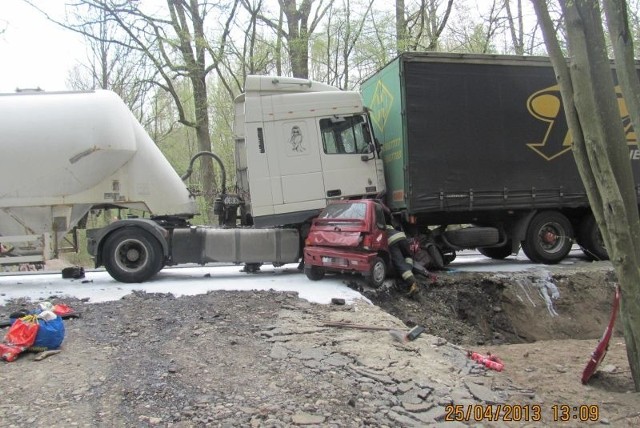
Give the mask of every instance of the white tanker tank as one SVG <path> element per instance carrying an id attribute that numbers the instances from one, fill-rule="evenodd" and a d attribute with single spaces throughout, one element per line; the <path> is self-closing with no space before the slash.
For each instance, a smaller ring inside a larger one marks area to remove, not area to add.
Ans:
<path id="1" fill-rule="evenodd" d="M 39 92 L 8 94 L 0 94 L 0 240 L 4 252 L 0 252 L 0 264 L 44 261 L 73 227 L 93 208 L 117 207 L 139 209 L 157 215 L 192 216 L 195 212 L 195 202 L 183 182 L 131 112 L 117 95 L 109 91 L 91 91 L 87 92 Z M 19 252 L 20 247 L 32 249 L 25 252 Z M 9 255 L 7 249 L 17 249 Z"/>

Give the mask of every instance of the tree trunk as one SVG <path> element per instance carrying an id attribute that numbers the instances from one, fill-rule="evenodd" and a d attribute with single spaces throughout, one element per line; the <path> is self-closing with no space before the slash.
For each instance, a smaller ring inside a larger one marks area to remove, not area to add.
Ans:
<path id="1" fill-rule="evenodd" d="M 212 151 L 212 145 L 209 130 L 209 122 L 207 92 L 205 76 L 193 76 L 191 79 L 194 97 L 193 98 L 195 117 L 195 128 L 199 151 Z M 223 191 L 226 189 L 216 189 L 216 182 L 210 157 L 201 157 L 199 161 L 201 164 L 202 186 L 207 206 L 209 222 L 211 223 L 214 217 L 212 202 L 219 190 Z"/>
<path id="2" fill-rule="evenodd" d="M 545 40 L 558 77 L 568 122 L 574 139 L 574 153 L 580 173 L 587 188 L 591 205 L 601 230 L 606 231 L 603 236 L 621 287 L 621 317 L 624 328 L 629 362 L 636 389 L 640 389 L 640 366 L 637 353 L 640 342 L 640 308 L 638 304 L 640 277 L 638 250 L 635 244 L 640 236 L 640 224 L 631 168 L 628 158 L 628 151 L 617 105 L 613 81 L 606 52 L 599 7 L 590 0 L 560 1 L 566 21 L 571 61 L 569 69 L 561 53 L 544 2 L 532 2 L 541 23 Z"/>
<path id="3" fill-rule="evenodd" d="M 283 53 L 282 40 L 283 26 L 284 14 L 283 9 L 280 9 L 278 24 L 277 28 L 278 30 L 276 34 L 277 39 L 276 44 L 276 73 L 278 76 L 282 76 L 282 63 Z"/>
<path id="4" fill-rule="evenodd" d="M 511 0 L 504 0 L 505 9 L 507 14 L 507 22 L 510 32 L 513 46 L 515 54 L 520 55 L 524 55 L 524 30 L 523 19 L 522 0 L 517 0 L 517 14 L 514 18 L 511 8 Z"/>
<path id="5" fill-rule="evenodd" d="M 604 5 L 609 31 L 610 39 L 612 43 L 615 57 L 617 75 L 636 136 L 638 137 L 640 130 L 640 86 L 634 60 L 632 37 L 628 28 L 627 5 L 625 0 L 604 0 Z M 627 284 L 622 290 L 621 307 L 622 319 L 627 347 L 627 353 L 635 383 L 636 391 L 640 391 L 640 283 L 637 278 L 635 282 Z M 636 244 L 635 263 L 640 263 L 640 251 L 639 234 L 632 234 L 631 239 Z M 637 216 L 635 198 L 627 199 L 633 202 L 634 207 L 630 207 L 630 216 Z M 636 267 L 635 276 L 638 277 L 637 266 L 628 266 L 629 271 Z M 629 228 L 633 232 L 640 232 L 637 228 Z M 630 272 L 630 281 L 633 277 L 634 272 Z"/>
<path id="6" fill-rule="evenodd" d="M 308 65 L 309 51 L 309 44 L 307 23 L 311 8 L 311 0 L 303 0 L 300 9 L 296 8 L 296 0 L 281 0 L 281 6 L 287 19 L 288 30 L 287 37 L 289 48 L 291 66 L 293 77 L 305 78 L 309 77 Z"/>
<path id="7" fill-rule="evenodd" d="M 396 29 L 396 45 L 398 54 L 402 53 L 406 47 L 407 31 L 406 27 L 405 12 L 405 4 L 404 0 L 396 0 L 395 15 Z"/>

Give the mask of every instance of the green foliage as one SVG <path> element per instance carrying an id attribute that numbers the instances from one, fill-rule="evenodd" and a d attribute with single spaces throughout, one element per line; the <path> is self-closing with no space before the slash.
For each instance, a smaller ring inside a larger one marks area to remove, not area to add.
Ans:
<path id="1" fill-rule="evenodd" d="M 443 50 L 448 52 L 467 53 L 497 54 L 498 50 L 487 36 L 489 30 L 484 24 L 478 23 L 467 29 L 465 29 L 465 33 L 454 39 L 453 37 L 447 39 L 443 41 Z"/>

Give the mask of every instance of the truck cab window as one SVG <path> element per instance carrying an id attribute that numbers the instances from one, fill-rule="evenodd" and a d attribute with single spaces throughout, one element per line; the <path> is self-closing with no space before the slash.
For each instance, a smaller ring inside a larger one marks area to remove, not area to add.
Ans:
<path id="1" fill-rule="evenodd" d="M 320 125 L 323 143 L 324 152 L 327 154 L 350 154 L 369 153 L 369 147 L 366 126 L 367 126 L 362 116 L 351 116 L 349 117 L 329 118 L 320 120 Z"/>

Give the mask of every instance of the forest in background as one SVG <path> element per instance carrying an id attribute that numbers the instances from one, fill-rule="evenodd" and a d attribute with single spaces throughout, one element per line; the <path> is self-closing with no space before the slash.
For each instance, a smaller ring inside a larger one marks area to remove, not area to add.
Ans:
<path id="1" fill-rule="evenodd" d="M 24 0 L 64 28 L 82 35 L 86 43 L 87 59 L 69 71 L 67 86 L 76 90 L 108 89 L 118 93 L 140 121 L 180 175 L 184 172 L 192 155 L 203 150 L 211 150 L 222 158 L 227 170 L 227 185 L 234 186 L 233 99 L 242 92 L 245 77 L 250 74 L 280 75 L 307 78 L 345 89 L 357 90 L 361 82 L 402 52 L 411 51 L 530 55 L 546 55 L 546 50 L 530 0 L 303 0 L 78 0 L 66 5 L 64 17 L 49 15 L 42 0 Z M 203 214 L 208 211 L 214 196 L 219 193 L 219 172 L 206 159 L 188 184 L 206 197 L 200 201 Z M 560 8 L 554 1 L 547 1 L 562 49 L 565 31 Z M 640 0 L 628 1 L 630 26 L 636 41 L 640 32 L 639 10 Z M 195 222 L 211 221 L 206 214 Z"/>

